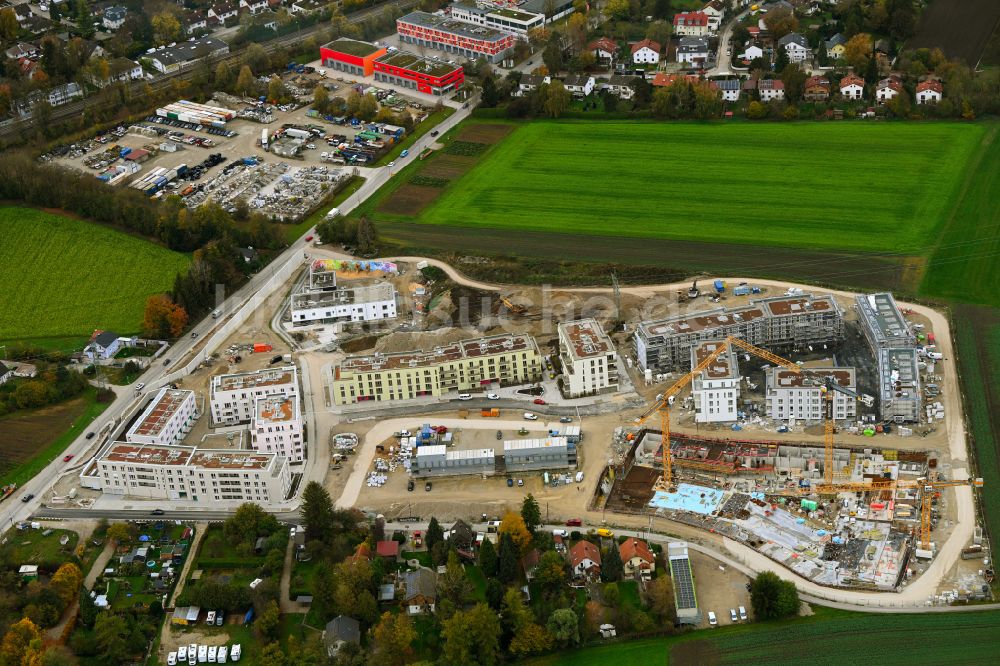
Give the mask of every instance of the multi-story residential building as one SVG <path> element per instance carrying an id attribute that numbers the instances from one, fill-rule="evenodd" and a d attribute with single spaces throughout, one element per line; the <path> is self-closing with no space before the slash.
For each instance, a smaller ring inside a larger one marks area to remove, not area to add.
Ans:
<path id="1" fill-rule="evenodd" d="M 220 502 L 272 504 L 286 500 L 291 488 L 291 478 L 287 459 L 279 455 L 233 450 L 214 450 L 183 446 L 160 446 L 135 444 L 113 441 L 80 473 L 81 485 L 110 494 L 162 500 L 187 500 L 206 504 Z"/>
<path id="2" fill-rule="evenodd" d="M 576 467 L 577 457 L 576 445 L 563 436 L 558 436 L 539 439 L 528 439 L 504 441 L 504 464 L 507 472 L 517 472 Z"/>
<path id="3" fill-rule="evenodd" d="M 720 308 L 640 323 L 634 337 L 639 365 L 644 370 L 660 373 L 689 364 L 691 346 L 700 341 L 723 339 L 728 336 L 739 337 L 754 345 L 778 349 L 792 349 L 812 345 L 821 345 L 839 342 L 844 336 L 843 313 L 835 299 L 829 295 L 795 294 L 755 300 L 745 306 L 733 308 Z"/>
<path id="4" fill-rule="evenodd" d="M 272 453 L 284 456 L 292 463 L 301 462 L 305 456 L 303 436 L 302 417 L 297 396 L 276 395 L 260 398 L 256 401 L 253 422 L 253 445 L 256 450 L 267 453 Z"/>
<path id="5" fill-rule="evenodd" d="M 619 383 L 615 348 L 611 339 L 593 318 L 579 321 L 560 323 L 558 327 L 558 336 L 563 374 L 565 380 L 564 391 L 570 397 L 577 397 L 618 390 Z"/>
<path id="6" fill-rule="evenodd" d="M 534 338 L 521 334 L 505 334 L 465 340 L 424 351 L 348 356 L 335 367 L 332 389 L 334 403 L 338 405 L 352 404 L 360 402 L 402 400 L 428 396 L 440 396 L 452 391 L 464 391 L 539 381 L 542 375 L 541 357 Z"/>
<path id="7" fill-rule="evenodd" d="M 874 354 L 879 349 L 891 347 L 907 347 L 915 345 L 916 339 L 891 293 L 882 292 L 873 294 L 860 294 L 855 297 L 855 307 L 858 312 L 862 331 Z"/>
<path id="8" fill-rule="evenodd" d="M 704 423 L 731 422 L 737 420 L 737 401 L 740 395 L 740 378 L 737 355 L 731 345 L 725 350 L 704 370 L 692 380 L 692 395 L 694 402 L 697 422 Z M 704 341 L 691 347 L 691 367 L 694 368 L 718 348 L 720 341 Z"/>
<path id="9" fill-rule="evenodd" d="M 468 23 L 526 36 L 530 30 L 542 27 L 546 23 L 544 14 L 527 11 L 520 8 L 489 6 L 485 7 L 478 6 L 474 3 L 455 3 L 450 6 L 451 18 Z"/>
<path id="10" fill-rule="evenodd" d="M 792 419 L 812 423 L 819 423 L 825 418 L 827 389 L 823 386 L 820 378 L 831 378 L 840 386 L 851 391 L 856 391 L 855 368 L 808 368 L 807 372 L 797 373 L 787 369 L 771 367 L 765 370 L 766 398 L 766 410 L 769 417 L 778 420 Z M 856 398 L 831 389 L 833 400 L 833 415 L 835 422 L 857 418 Z"/>
<path id="11" fill-rule="evenodd" d="M 471 60 L 483 58 L 492 63 L 500 62 L 514 46 L 518 38 L 514 33 L 479 25 L 475 25 L 452 18 L 420 11 L 416 11 L 397 19 L 397 29 L 401 42 L 439 50 L 461 56 Z"/>
<path id="12" fill-rule="evenodd" d="M 194 391 L 165 388 L 164 386 L 156 395 L 125 435 L 125 440 L 130 443 L 160 446 L 170 446 L 181 442 L 193 425 L 197 417 L 197 410 Z"/>
<path id="13" fill-rule="evenodd" d="M 268 368 L 247 372 L 212 376 L 210 390 L 211 413 L 213 426 L 232 425 L 251 422 L 254 417 L 258 399 L 273 396 L 298 397 L 297 368 L 293 365 L 276 368 Z"/>

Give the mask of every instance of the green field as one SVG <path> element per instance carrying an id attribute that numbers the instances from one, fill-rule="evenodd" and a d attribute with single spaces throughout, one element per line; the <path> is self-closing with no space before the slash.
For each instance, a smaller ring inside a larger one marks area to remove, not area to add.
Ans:
<path id="1" fill-rule="evenodd" d="M 709 666 L 713 664 L 830 665 L 874 663 L 885 664 L 966 664 L 990 661 L 989 655 L 1000 648 L 1000 632 L 995 631 L 1000 612 L 891 615 L 852 613 L 816 607 L 816 615 L 784 622 L 724 627 L 671 637 L 607 644 L 580 651 L 570 651 L 532 661 L 536 665 L 598 666 L 617 661 L 654 666 L 668 664 Z"/>
<path id="2" fill-rule="evenodd" d="M 601 235 L 894 252 L 922 250 L 949 213 L 949 202 L 961 186 L 962 172 L 987 128 L 977 124 L 855 123 L 739 124 L 590 122 L 524 124 L 492 150 L 487 157 L 423 211 L 416 221 L 428 224 Z"/>
<path id="3" fill-rule="evenodd" d="M 186 269 L 190 259 L 147 241 L 94 224 L 33 209 L 18 207 L 0 207 L 0 267 L 0 290 L 4 295 L 0 316 L 0 342 L 25 341 L 52 346 L 59 340 L 86 338 L 96 329 L 110 329 L 123 334 L 137 332 L 141 322 L 145 300 L 149 295 L 170 290 L 176 274 Z"/>

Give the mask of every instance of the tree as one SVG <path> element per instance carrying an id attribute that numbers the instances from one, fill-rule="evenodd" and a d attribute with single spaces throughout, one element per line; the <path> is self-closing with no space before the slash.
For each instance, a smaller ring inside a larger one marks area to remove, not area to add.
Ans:
<path id="1" fill-rule="evenodd" d="M 0 645 L 0 663 L 13 666 L 31 663 L 25 659 L 32 652 L 40 648 L 41 642 L 41 634 L 39 628 L 29 619 L 24 618 L 10 626 Z"/>
<path id="2" fill-rule="evenodd" d="M 50 580 L 50 588 L 56 592 L 63 604 L 63 609 L 67 608 L 78 592 L 83 582 L 83 576 L 78 566 L 70 561 L 60 566 Z"/>
<path id="3" fill-rule="evenodd" d="M 183 331 L 189 319 L 185 309 L 173 302 L 171 298 L 164 294 L 150 296 L 146 302 L 142 327 L 144 334 L 150 337 L 169 338 L 177 338 Z"/>
<path id="4" fill-rule="evenodd" d="M 500 648 L 499 644 L 500 624 L 496 614 L 485 604 L 480 603 L 468 611 L 459 611 L 443 622 L 441 635 L 444 642 L 442 652 L 444 661 L 457 665 L 477 664 L 479 666 L 493 666 L 499 662 Z"/>
<path id="5" fill-rule="evenodd" d="M 176 41 L 179 37 L 181 32 L 181 27 L 177 18 L 170 12 L 164 11 L 152 17 L 151 22 L 156 40 L 160 43 L 164 43 Z"/>
<path id="6" fill-rule="evenodd" d="M 256 81 L 252 70 L 249 65 L 243 65 L 239 72 L 235 86 L 235 91 L 245 96 L 252 94 L 256 89 Z"/>
<path id="7" fill-rule="evenodd" d="M 785 617 L 797 615 L 799 610 L 799 600 L 797 590 L 793 582 L 781 580 L 774 572 L 767 571 L 759 573 L 751 584 L 751 603 L 756 619 L 761 620 L 779 619 Z"/>
<path id="8" fill-rule="evenodd" d="M 5 41 L 13 40 L 17 36 L 19 27 L 14 10 L 10 6 L 0 10 L 0 36 Z"/>
<path id="9" fill-rule="evenodd" d="M 532 538 L 521 515 L 512 511 L 509 511 L 504 514 L 497 532 L 501 538 L 505 535 L 509 536 L 513 544 L 517 549 L 517 556 L 519 557 L 527 552 L 527 550 L 531 543 Z M 502 540 L 501 542 L 501 556 L 502 554 Z"/>
<path id="10" fill-rule="evenodd" d="M 623 571 L 623 565 L 617 543 L 613 541 L 611 545 L 607 550 L 602 559 L 601 573 L 604 580 L 614 582 L 622 579 Z"/>
<path id="11" fill-rule="evenodd" d="M 392 666 L 401 666 L 409 661 L 413 654 L 412 645 L 417 636 L 410 619 L 407 615 L 386 612 L 382 615 L 378 624 L 373 628 L 374 648 L 373 653 L 376 663 Z"/>
<path id="12" fill-rule="evenodd" d="M 114 523 L 108 527 L 106 535 L 108 539 L 118 545 L 120 545 L 132 539 L 132 529 L 128 523 Z"/>
<path id="13" fill-rule="evenodd" d="M 472 595 L 473 590 L 471 582 L 467 577 L 455 551 L 451 550 L 448 555 L 445 573 L 439 577 L 437 586 L 439 597 L 450 600 L 457 607 L 461 608 Z"/>
<path id="14" fill-rule="evenodd" d="M 328 491 L 319 483 L 315 481 L 310 481 L 303 491 L 300 512 L 305 530 L 306 540 L 316 539 L 327 543 L 333 535 L 334 523 L 334 511 L 332 499 Z"/>
<path id="15" fill-rule="evenodd" d="M 270 600 L 266 605 L 263 612 L 258 616 L 254 623 L 254 629 L 256 634 L 259 638 L 272 641 L 277 640 L 281 624 L 281 616 L 280 609 L 276 601 Z"/>
<path id="16" fill-rule="evenodd" d="M 313 108 L 321 113 L 325 113 L 329 106 L 329 92 L 324 85 L 317 85 L 314 90 L 313 99 Z"/>
<path id="17" fill-rule="evenodd" d="M 488 580 L 494 577 L 497 573 L 498 559 L 497 554 L 492 542 L 488 539 L 484 539 L 483 543 L 479 551 L 479 564 L 484 576 Z"/>
<path id="18" fill-rule="evenodd" d="M 444 537 L 443 530 L 436 518 L 437 517 L 432 517 L 429 523 L 425 537 L 425 543 L 428 549 L 433 548 L 434 544 L 443 541 Z"/>
<path id="19" fill-rule="evenodd" d="M 579 633 L 579 619 L 575 611 L 570 608 L 561 608 L 552 612 L 547 621 L 546 627 L 554 639 L 562 646 L 573 646 L 579 643 L 580 638 Z"/>
<path id="20" fill-rule="evenodd" d="M 672 623 L 675 613 L 674 597 L 671 577 L 667 576 L 660 576 L 646 586 L 646 601 L 650 611 L 663 624 Z"/>
<path id="21" fill-rule="evenodd" d="M 279 526 L 277 519 L 263 510 L 265 509 L 254 503 L 248 502 L 240 505 L 231 517 L 226 520 L 223 525 L 223 531 L 226 537 L 236 543 L 249 543 L 261 536 L 268 536 L 277 530 Z"/>
<path id="22" fill-rule="evenodd" d="M 123 616 L 107 611 L 99 614 L 95 622 L 94 633 L 99 653 L 105 663 L 120 663 L 130 656 L 130 646 L 127 639 L 131 632 L 128 622 Z"/>
<path id="23" fill-rule="evenodd" d="M 518 565 L 519 555 L 517 546 L 514 543 L 510 535 L 506 533 L 501 533 L 498 563 L 497 577 L 503 584 L 509 584 L 515 581 L 518 575 Z"/>
<path id="24" fill-rule="evenodd" d="M 541 514 L 539 504 L 530 492 L 523 500 L 520 514 L 523 520 L 525 526 L 529 532 L 534 532 L 541 523 Z"/>
<path id="25" fill-rule="evenodd" d="M 872 56 L 872 52 L 873 44 L 871 35 L 864 33 L 858 33 L 849 39 L 844 45 L 844 58 L 848 64 L 854 68 L 856 72 L 861 72 L 865 71 L 868 61 Z"/>

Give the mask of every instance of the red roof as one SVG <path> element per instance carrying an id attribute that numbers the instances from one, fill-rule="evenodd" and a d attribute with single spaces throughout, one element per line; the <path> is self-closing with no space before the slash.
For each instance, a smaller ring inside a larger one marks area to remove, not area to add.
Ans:
<path id="1" fill-rule="evenodd" d="M 864 88 L 864 80 L 856 75 L 854 74 L 849 74 L 840 80 L 839 86 L 841 90 L 851 85 L 856 85 Z"/>
<path id="2" fill-rule="evenodd" d="M 575 568 L 582 563 L 585 559 L 589 559 L 598 565 L 602 564 L 600 551 L 596 545 L 586 540 L 581 540 L 569 549 L 569 556 L 572 567 Z"/>
<path id="3" fill-rule="evenodd" d="M 587 46 L 587 51 L 593 51 L 599 49 L 612 54 L 616 52 L 618 48 L 618 43 L 608 37 L 602 37 L 591 42 Z"/>
<path id="4" fill-rule="evenodd" d="M 379 557 L 389 557 L 394 558 L 398 556 L 399 552 L 399 542 L 393 540 L 377 541 L 376 548 L 376 552 Z"/>
<path id="5" fill-rule="evenodd" d="M 623 542 L 620 548 L 620 554 L 623 562 L 628 562 L 634 558 L 638 557 L 649 564 L 655 562 L 655 556 L 644 541 L 632 537 Z"/>
<path id="6" fill-rule="evenodd" d="M 676 27 L 684 26 L 707 27 L 709 18 L 704 12 L 698 11 L 694 12 L 679 13 L 674 16 L 673 25 Z"/>
<path id="7" fill-rule="evenodd" d="M 658 43 L 649 39 L 642 39 L 644 40 L 631 45 L 631 53 L 634 54 L 645 46 L 657 53 L 660 53 L 661 49 L 661 45 Z"/>
<path id="8" fill-rule="evenodd" d="M 943 94 L 943 87 L 940 81 L 931 79 L 919 83 L 916 88 L 916 92 L 918 93 L 930 90 L 938 93 L 939 94 Z"/>

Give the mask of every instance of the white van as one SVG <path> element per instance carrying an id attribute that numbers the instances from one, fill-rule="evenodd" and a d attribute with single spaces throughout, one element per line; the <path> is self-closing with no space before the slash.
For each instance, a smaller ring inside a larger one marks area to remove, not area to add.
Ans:
<path id="1" fill-rule="evenodd" d="M 712 610 L 708 612 L 708 617 L 710 626 L 717 626 L 717 619 L 715 614 Z"/>

